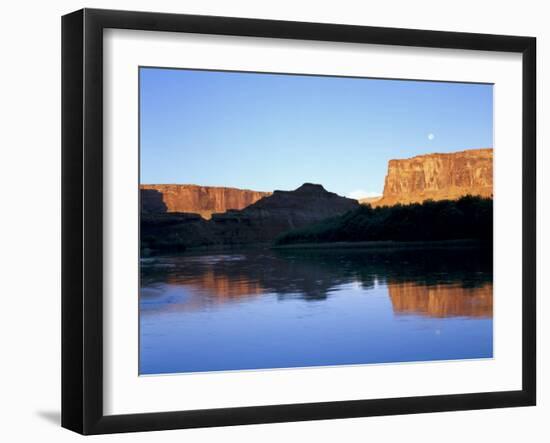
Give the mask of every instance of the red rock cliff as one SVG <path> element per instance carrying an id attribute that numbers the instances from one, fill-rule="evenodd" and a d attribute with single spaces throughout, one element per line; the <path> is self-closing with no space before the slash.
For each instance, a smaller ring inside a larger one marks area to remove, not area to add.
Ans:
<path id="1" fill-rule="evenodd" d="M 159 198 L 163 196 L 158 188 L 142 189 L 142 202 L 145 202 L 144 194 L 154 193 L 156 200 L 151 196 L 147 196 L 148 201 L 141 217 L 141 236 L 143 245 L 152 245 L 152 249 L 172 244 L 182 247 L 217 245 L 234 245 L 272 242 L 281 232 L 303 227 L 330 217 L 341 215 L 348 211 L 359 208 L 359 204 L 356 200 L 343 197 L 327 191 L 319 184 L 306 183 L 292 191 L 277 191 L 240 210 L 229 210 L 212 214 L 211 219 L 205 220 L 196 214 L 188 214 L 192 211 L 199 212 L 197 207 L 186 209 L 184 214 L 165 214 L 158 206 L 164 204 Z M 151 207 L 155 210 L 146 210 Z"/>
<path id="2" fill-rule="evenodd" d="M 437 153 L 418 156 L 409 159 L 391 160 L 389 162 L 382 199 L 372 203 L 377 206 L 420 202 L 429 199 L 437 200 L 448 199 L 457 199 L 467 194 L 488 197 L 493 197 L 493 149 L 488 149 L 476 149 L 444 154 Z"/>
<path id="3" fill-rule="evenodd" d="M 213 213 L 223 213 L 230 209 L 235 210 L 242 209 L 271 194 L 270 192 L 261 192 L 243 189 L 192 185 L 164 184 L 160 185 L 140 185 L 141 194 L 142 210 L 150 213 L 173 212 L 199 213 L 203 218 L 210 219 Z"/>

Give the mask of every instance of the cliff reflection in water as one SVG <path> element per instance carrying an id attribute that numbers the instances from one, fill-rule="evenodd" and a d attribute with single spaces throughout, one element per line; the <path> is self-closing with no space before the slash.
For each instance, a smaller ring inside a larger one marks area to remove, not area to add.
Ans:
<path id="1" fill-rule="evenodd" d="M 448 317 L 457 316 L 491 318 L 493 313 L 492 290 L 492 284 L 487 283 L 479 287 L 463 287 L 459 285 L 418 285 L 414 283 L 388 283 L 388 291 L 395 314 L 416 314 L 437 317 Z"/>
<path id="2" fill-rule="evenodd" d="M 492 358 L 492 267 L 490 259 L 480 250 L 471 249 L 393 250 L 352 249 L 286 250 L 257 249 L 217 253 L 208 252 L 143 259 L 141 267 L 140 319 L 140 374 L 154 374 L 399 362 L 483 358 Z"/>
<path id="3" fill-rule="evenodd" d="M 371 288 L 385 286 L 395 314 L 414 314 L 437 317 L 463 316 L 492 318 L 492 262 L 476 249 L 458 249 L 396 250 L 385 251 L 363 250 L 253 250 L 234 253 L 170 256 L 144 260 L 142 264 L 142 291 L 143 311 L 187 311 L 274 293 L 279 300 L 300 299 L 307 301 L 319 301 L 338 294 L 340 287 L 351 284 L 360 285 L 366 295 Z M 178 288 L 184 288 L 185 296 L 178 297 Z M 167 293 L 171 296 L 162 303 Z"/>

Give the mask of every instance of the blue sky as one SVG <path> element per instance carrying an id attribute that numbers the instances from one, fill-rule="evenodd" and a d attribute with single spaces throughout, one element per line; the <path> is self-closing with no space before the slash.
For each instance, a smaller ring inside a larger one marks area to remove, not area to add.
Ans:
<path id="1" fill-rule="evenodd" d="M 475 148 L 492 147 L 493 133 L 493 85 L 352 78 L 140 68 L 140 135 L 141 183 L 180 183 L 243 188 L 264 191 L 295 189 L 305 182 L 321 183 L 328 190 L 343 195 L 358 197 L 382 192 L 388 160 L 435 152 L 449 152 Z"/>

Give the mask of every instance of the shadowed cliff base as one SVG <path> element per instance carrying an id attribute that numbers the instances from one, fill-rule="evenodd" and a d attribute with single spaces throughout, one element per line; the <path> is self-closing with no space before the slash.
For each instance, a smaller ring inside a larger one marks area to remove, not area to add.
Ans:
<path id="1" fill-rule="evenodd" d="M 340 215 L 360 207 L 357 200 L 346 198 L 325 190 L 321 185 L 306 183 L 293 191 L 275 191 L 271 194 L 240 210 L 229 210 L 220 214 L 212 214 L 211 220 L 204 220 L 199 214 L 181 213 L 141 213 L 141 250 L 163 250 L 180 251 L 190 247 L 223 246 L 270 243 L 280 234 L 292 229 L 304 227 L 328 218 Z"/>

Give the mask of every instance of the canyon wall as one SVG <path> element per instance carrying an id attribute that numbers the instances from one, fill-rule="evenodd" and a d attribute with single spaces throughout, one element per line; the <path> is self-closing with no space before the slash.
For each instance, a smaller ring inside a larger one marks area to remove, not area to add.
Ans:
<path id="1" fill-rule="evenodd" d="M 240 210 L 271 194 L 270 192 L 262 192 L 236 188 L 170 184 L 154 185 L 140 185 L 142 213 L 161 213 L 165 212 L 174 213 L 192 213 L 199 214 L 206 219 L 210 219 L 213 213 L 222 213 L 228 210 Z"/>
<path id="2" fill-rule="evenodd" d="M 321 185 L 306 183 L 292 191 L 275 191 L 271 194 L 242 209 L 230 209 L 226 211 L 212 214 L 210 219 L 206 220 L 197 215 L 197 207 L 193 209 L 194 214 L 188 212 L 168 213 L 173 211 L 143 211 L 141 218 L 141 237 L 143 247 L 154 249 L 218 245 L 231 245 L 272 242 L 276 236 L 291 229 L 301 228 L 330 217 L 341 215 L 360 206 L 357 200 L 346 198 L 325 190 Z M 143 188 L 142 192 L 151 190 Z M 155 205 L 149 202 L 149 206 Z"/>
<path id="3" fill-rule="evenodd" d="M 444 154 L 438 153 L 417 156 L 409 159 L 389 160 L 388 170 L 385 180 L 383 196 L 378 200 L 367 202 L 375 206 L 393 205 L 399 203 L 403 204 L 421 202 L 429 199 L 433 200 L 456 199 L 466 195 L 473 195 L 487 197 L 493 197 L 493 149 L 476 149 Z"/>

